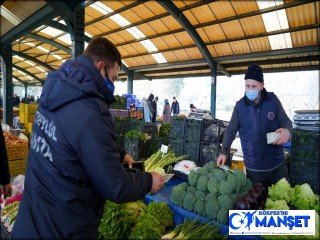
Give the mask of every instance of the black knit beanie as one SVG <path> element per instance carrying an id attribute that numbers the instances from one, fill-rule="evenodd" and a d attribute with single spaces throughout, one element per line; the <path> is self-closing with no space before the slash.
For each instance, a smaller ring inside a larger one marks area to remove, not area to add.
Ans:
<path id="1" fill-rule="evenodd" d="M 254 64 L 250 66 L 249 65 L 248 69 L 245 74 L 245 78 L 244 78 L 245 80 L 250 79 L 256 80 L 256 81 L 260 82 L 264 82 L 263 74 L 262 69 L 259 65 L 255 64 Z"/>

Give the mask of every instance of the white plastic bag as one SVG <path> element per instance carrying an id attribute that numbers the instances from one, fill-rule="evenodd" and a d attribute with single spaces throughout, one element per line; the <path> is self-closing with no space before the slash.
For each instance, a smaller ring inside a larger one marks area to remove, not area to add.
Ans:
<path id="1" fill-rule="evenodd" d="M 25 176 L 20 174 L 21 175 L 19 175 L 13 180 L 12 187 L 13 188 L 12 197 L 17 195 L 23 193 L 24 189 L 24 186 Z"/>

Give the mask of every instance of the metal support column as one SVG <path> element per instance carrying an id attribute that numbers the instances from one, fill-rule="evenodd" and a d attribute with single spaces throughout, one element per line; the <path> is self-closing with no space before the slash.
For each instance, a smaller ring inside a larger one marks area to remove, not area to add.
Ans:
<path id="1" fill-rule="evenodd" d="M 127 87 L 127 92 L 128 94 L 132 94 L 133 92 L 133 71 L 131 70 L 128 71 L 128 75 L 127 84 L 128 82 Z"/>
<path id="2" fill-rule="evenodd" d="M 217 77 L 217 64 L 218 63 L 214 62 L 214 69 L 215 70 L 211 71 L 211 102 L 210 109 L 212 118 L 215 119 L 216 117 L 216 95 Z"/>
<path id="3" fill-rule="evenodd" d="M 84 27 L 85 20 L 85 16 L 84 3 L 83 3 L 75 9 L 72 13 L 67 16 L 65 20 L 67 24 L 71 39 L 72 43 L 72 59 L 75 59 L 77 56 L 82 54 L 84 50 L 84 40 L 85 36 L 84 31 L 85 25 Z"/>
<path id="4" fill-rule="evenodd" d="M 28 95 L 27 85 L 28 86 L 25 82 L 24 86 L 25 90 L 25 97 L 29 96 Z"/>
<path id="5" fill-rule="evenodd" d="M 12 67 L 12 47 L 11 45 L 3 44 L 1 47 L 0 51 L 0 55 L 2 56 L 1 64 L 3 83 L 4 96 L 3 97 L 3 122 L 11 126 L 12 126 L 13 122 L 13 98 Z"/>

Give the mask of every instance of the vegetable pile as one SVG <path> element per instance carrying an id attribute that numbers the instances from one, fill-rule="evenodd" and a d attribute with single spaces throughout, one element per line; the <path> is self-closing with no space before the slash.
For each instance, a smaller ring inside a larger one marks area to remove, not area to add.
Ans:
<path id="1" fill-rule="evenodd" d="M 185 219 L 183 223 L 177 226 L 174 230 L 167 234 L 161 237 L 161 239 L 216 239 L 214 240 L 221 239 L 226 239 L 226 236 L 223 236 L 219 233 L 220 227 L 216 225 L 208 223 L 205 224 L 200 222 L 196 219 L 193 220 Z"/>
<path id="2" fill-rule="evenodd" d="M 106 202 L 104 211 L 99 228 L 99 239 L 158 239 L 173 227 L 173 213 L 166 203 L 154 202 L 149 204 L 148 206 L 141 200 L 133 202 L 117 204 L 108 200 Z"/>
<path id="3" fill-rule="evenodd" d="M 228 222 L 228 211 L 233 209 L 237 198 L 243 196 L 252 188 L 252 184 L 250 180 L 245 178 L 245 174 L 239 169 L 235 169 L 234 173 L 217 168 L 214 163 L 211 162 L 204 165 L 203 167 L 196 170 L 192 170 L 188 176 L 188 182 L 182 183 L 172 188 L 171 202 L 190 211 L 193 211 L 198 214 L 206 217 L 211 220 L 215 220 L 226 225 Z"/>

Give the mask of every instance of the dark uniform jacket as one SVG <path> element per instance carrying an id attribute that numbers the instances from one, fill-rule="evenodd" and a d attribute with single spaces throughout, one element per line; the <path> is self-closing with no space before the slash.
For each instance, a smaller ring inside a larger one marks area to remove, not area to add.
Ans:
<path id="1" fill-rule="evenodd" d="M 97 239 L 97 232 L 106 199 L 117 202 L 135 201 L 144 197 L 150 190 L 152 186 L 152 177 L 150 173 L 128 173 L 123 167 L 120 161 L 121 155 L 116 145 L 113 118 L 107 105 L 115 100 L 111 92 L 107 87 L 99 72 L 91 61 L 84 56 L 79 56 L 75 61 L 69 60 L 62 65 L 59 70 L 49 74 L 45 83 L 33 125 L 32 137 L 25 181 L 25 188 L 17 218 L 13 231 L 12 239 Z"/>

